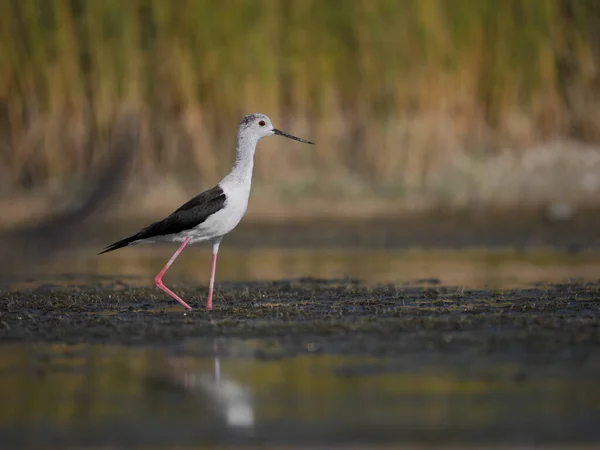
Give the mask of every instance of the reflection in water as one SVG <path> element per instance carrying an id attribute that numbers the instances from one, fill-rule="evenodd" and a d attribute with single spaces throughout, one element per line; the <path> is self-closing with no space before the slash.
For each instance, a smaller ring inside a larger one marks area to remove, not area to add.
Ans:
<path id="1" fill-rule="evenodd" d="M 195 369 L 192 361 L 184 357 L 172 357 L 168 358 L 175 379 L 183 385 L 190 393 L 200 392 L 207 395 L 214 403 L 219 414 L 224 416 L 227 425 L 236 428 L 251 428 L 254 424 L 254 411 L 251 394 L 248 388 L 233 380 L 222 375 L 220 358 L 216 340 L 213 346 L 213 373 Z"/>
<path id="2" fill-rule="evenodd" d="M 309 355 L 294 357 L 264 357 L 265 342 L 222 341 L 224 353 L 210 351 L 212 342 L 196 342 L 173 350 L 92 346 L 0 346 L 0 441 L 9 445 L 58 443 L 107 445 L 124 442 L 149 445 L 225 442 L 338 442 L 409 441 L 446 442 L 519 440 L 527 442 L 598 438 L 598 432 L 593 420 L 600 392 L 596 377 L 597 367 L 558 367 L 554 365 L 527 366 L 522 363 L 482 361 L 480 357 L 458 365 L 455 357 L 433 363 L 400 358 L 350 357 Z"/>

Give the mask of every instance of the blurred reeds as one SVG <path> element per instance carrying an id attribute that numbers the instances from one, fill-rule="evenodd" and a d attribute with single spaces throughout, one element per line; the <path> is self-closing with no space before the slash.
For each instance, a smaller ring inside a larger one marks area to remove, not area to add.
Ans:
<path id="1" fill-rule="evenodd" d="M 592 0 L 128 0 L 0 0 L 0 191 L 4 196 L 68 185 L 101 157 L 109 131 L 122 109 L 134 110 L 142 123 L 142 145 L 136 163 L 134 186 L 150 186 L 157 177 L 189 183 L 187 190 L 197 191 L 215 184 L 231 164 L 238 120 L 247 112 L 265 112 L 282 129 L 318 142 L 311 149 L 275 138 L 264 140 L 257 158 L 256 185 L 267 199 L 291 202 L 307 197 L 355 199 L 372 196 L 397 204 L 423 203 L 451 205 L 542 202 L 560 200 L 594 202 L 600 192 L 600 157 L 596 146 L 600 140 L 600 3 Z"/>

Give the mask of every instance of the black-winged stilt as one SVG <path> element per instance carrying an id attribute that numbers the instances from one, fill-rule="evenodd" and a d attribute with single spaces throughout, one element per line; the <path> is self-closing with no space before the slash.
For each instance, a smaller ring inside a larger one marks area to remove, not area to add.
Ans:
<path id="1" fill-rule="evenodd" d="M 207 309 L 212 309 L 213 290 L 217 255 L 222 238 L 239 224 L 247 209 L 251 186 L 255 152 L 258 141 L 264 137 L 278 135 L 309 144 L 315 143 L 291 135 L 274 128 L 266 114 L 249 114 L 242 119 L 238 130 L 236 159 L 232 169 L 215 187 L 196 196 L 165 218 L 152 224 L 133 235 L 106 247 L 100 254 L 137 244 L 164 242 L 180 243 L 181 245 L 154 279 L 156 286 L 176 300 L 188 310 L 193 309 L 163 284 L 162 278 L 174 261 L 188 244 L 207 242 L 212 243 L 212 263 L 207 302 Z"/>

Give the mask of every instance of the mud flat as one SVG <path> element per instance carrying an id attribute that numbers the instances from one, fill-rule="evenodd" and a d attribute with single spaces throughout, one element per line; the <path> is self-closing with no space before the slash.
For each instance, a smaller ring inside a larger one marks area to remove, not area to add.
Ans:
<path id="1" fill-rule="evenodd" d="M 600 350 L 600 282 L 532 286 L 526 289 L 500 290 L 466 290 L 461 288 L 438 286 L 436 280 L 422 280 L 424 285 L 415 287 L 390 285 L 366 286 L 354 280 L 326 280 L 308 279 L 250 283 L 229 283 L 219 287 L 214 310 L 209 312 L 202 307 L 206 291 L 202 286 L 180 285 L 175 289 L 198 308 L 186 313 L 156 290 L 148 288 L 129 288 L 122 283 L 92 287 L 65 287 L 45 285 L 29 291 L 5 291 L 0 293 L 0 338 L 3 342 L 149 344 L 177 343 L 186 338 L 209 337 L 275 338 L 290 344 L 289 349 L 302 350 L 304 342 L 312 342 L 319 336 L 319 352 L 364 352 L 379 354 L 431 351 L 442 353 L 472 349 L 488 353 L 518 351 L 537 354 L 567 352 L 584 356 Z"/>
<path id="2" fill-rule="evenodd" d="M 130 288 L 121 283 L 92 287 L 63 287 L 47 285 L 28 291 L 5 291 L 0 294 L 0 339 L 5 342 L 60 343 L 94 343 L 164 345 L 178 343 L 184 339 L 206 337 L 273 338 L 285 344 L 286 352 L 301 352 L 312 342 L 311 351 L 332 353 L 398 354 L 432 352 L 444 355 L 449 352 L 476 351 L 487 355 L 506 352 L 522 352 L 526 354 L 552 354 L 557 361 L 569 355 L 583 357 L 596 355 L 600 348 L 600 282 L 532 286 L 526 289 L 500 290 L 468 290 L 437 285 L 437 280 L 423 280 L 423 285 L 414 287 L 389 285 L 367 286 L 352 280 L 327 280 L 308 279 L 250 283 L 229 283 L 219 287 L 214 310 L 209 312 L 202 307 L 206 291 L 203 286 L 175 285 L 176 290 L 198 308 L 186 313 L 152 288 Z"/>

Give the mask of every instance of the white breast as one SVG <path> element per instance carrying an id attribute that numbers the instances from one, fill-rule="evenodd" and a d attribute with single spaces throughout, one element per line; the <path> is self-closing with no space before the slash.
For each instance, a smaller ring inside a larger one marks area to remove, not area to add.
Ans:
<path id="1" fill-rule="evenodd" d="M 232 231 L 239 223 L 245 214 L 247 209 L 250 191 L 250 185 L 224 183 L 221 187 L 226 195 L 226 201 L 223 208 L 209 217 L 201 224 L 190 230 L 189 234 L 192 243 L 205 241 L 220 237 Z"/>

